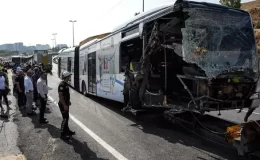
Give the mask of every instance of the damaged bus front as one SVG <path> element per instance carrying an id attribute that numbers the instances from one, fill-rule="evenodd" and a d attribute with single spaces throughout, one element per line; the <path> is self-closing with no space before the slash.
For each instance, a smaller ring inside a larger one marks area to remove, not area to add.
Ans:
<path id="1" fill-rule="evenodd" d="M 131 108 L 150 107 L 159 107 L 174 108 L 181 105 L 182 109 L 195 110 L 201 112 L 207 111 L 249 107 L 251 103 L 250 96 L 255 92 L 255 88 L 258 77 L 258 57 L 251 18 L 248 12 L 232 9 L 224 6 L 206 3 L 179 1 L 172 7 L 172 12 L 156 18 L 145 21 L 142 38 L 144 47 L 143 54 L 138 61 L 133 57 L 129 58 L 132 69 L 128 70 L 126 73 L 125 97 L 129 97 L 128 104 Z"/>

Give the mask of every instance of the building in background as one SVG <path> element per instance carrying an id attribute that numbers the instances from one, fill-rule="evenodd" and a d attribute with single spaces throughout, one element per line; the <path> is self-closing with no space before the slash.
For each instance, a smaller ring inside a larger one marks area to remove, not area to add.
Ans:
<path id="1" fill-rule="evenodd" d="M 14 50 L 17 51 L 23 51 L 24 50 L 24 46 L 22 42 L 17 42 L 19 43 L 14 43 Z"/>
<path id="2" fill-rule="evenodd" d="M 4 45 L 0 45 L 0 50 L 6 50 L 11 51 L 15 51 L 15 49 L 14 44 L 2 44 Z"/>
<path id="3" fill-rule="evenodd" d="M 47 43 L 46 45 L 39 44 L 36 45 L 36 50 L 46 50 L 50 49 L 50 47 Z"/>
<path id="4" fill-rule="evenodd" d="M 33 53 L 34 50 L 49 50 L 50 48 L 51 47 L 47 44 L 43 45 L 42 44 L 38 44 L 35 46 L 24 46 L 23 42 L 16 42 L 18 43 L 10 44 L 4 44 L 0 45 L 0 50 L 11 51 L 16 51 L 20 53 L 26 52 Z"/>

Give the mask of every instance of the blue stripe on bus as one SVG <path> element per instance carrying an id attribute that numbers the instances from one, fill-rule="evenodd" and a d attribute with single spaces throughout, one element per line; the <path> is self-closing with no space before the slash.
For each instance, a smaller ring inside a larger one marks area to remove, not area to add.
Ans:
<path id="1" fill-rule="evenodd" d="M 116 79 L 116 83 L 117 83 L 122 86 L 124 85 L 124 83 Z"/>

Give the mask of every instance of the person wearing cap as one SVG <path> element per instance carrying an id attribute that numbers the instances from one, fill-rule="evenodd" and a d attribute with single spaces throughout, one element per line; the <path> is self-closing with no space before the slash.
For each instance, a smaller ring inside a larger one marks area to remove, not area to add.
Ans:
<path id="1" fill-rule="evenodd" d="M 45 77 L 47 76 L 45 72 L 41 72 L 40 74 L 40 78 L 37 81 L 37 90 L 39 94 L 39 97 L 38 95 L 40 102 L 41 106 L 40 109 L 40 113 L 39 122 L 42 123 L 46 123 L 44 124 L 48 123 L 48 122 L 44 116 L 44 112 L 45 114 L 47 100 L 48 88 L 46 84 Z"/>
<path id="2" fill-rule="evenodd" d="M 33 111 L 33 105 L 32 107 L 33 101 L 33 95 L 34 91 L 33 93 L 34 90 L 32 80 L 32 74 L 33 72 L 30 68 L 27 72 L 27 75 L 25 76 L 24 83 L 25 90 L 26 100 L 26 107 L 27 115 L 30 116 L 37 114 Z"/>
<path id="3" fill-rule="evenodd" d="M 59 103 L 58 103 L 62 116 L 63 119 L 61 125 L 61 139 L 68 140 L 69 140 L 71 135 L 75 135 L 75 132 L 71 131 L 68 126 L 69 116 L 69 108 L 71 104 L 70 99 L 70 95 L 68 82 L 70 81 L 71 77 L 72 74 L 66 71 L 62 73 L 62 79 L 63 79 L 60 83 L 58 87 L 59 99 Z"/>

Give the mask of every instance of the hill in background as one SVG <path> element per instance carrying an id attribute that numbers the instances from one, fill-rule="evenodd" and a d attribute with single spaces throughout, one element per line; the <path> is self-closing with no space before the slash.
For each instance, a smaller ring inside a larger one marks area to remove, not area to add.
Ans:
<path id="1" fill-rule="evenodd" d="M 241 9 L 248 11 L 251 15 L 254 25 L 256 26 L 256 25 L 260 27 L 259 24 L 260 26 L 260 0 L 255 0 L 255 1 L 244 3 L 242 4 Z M 260 29 L 255 29 L 255 35 L 257 43 L 258 53 L 259 55 L 260 53 Z"/>

